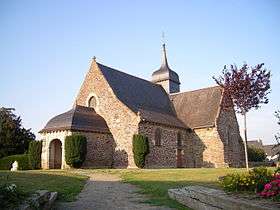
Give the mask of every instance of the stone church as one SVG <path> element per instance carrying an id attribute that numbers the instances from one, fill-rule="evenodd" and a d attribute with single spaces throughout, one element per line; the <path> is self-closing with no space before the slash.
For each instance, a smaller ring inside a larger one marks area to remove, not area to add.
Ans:
<path id="1" fill-rule="evenodd" d="M 153 72 L 151 81 L 139 78 L 99 63 L 94 58 L 84 80 L 71 110 L 53 117 L 40 132 L 43 141 L 42 156 L 42 168 L 46 169 L 55 168 L 68 168 L 64 158 L 64 145 L 65 137 L 74 133 L 78 133 L 87 137 L 87 157 L 82 167 L 103 168 L 131 168 L 136 167 L 134 162 L 132 148 L 132 138 L 134 134 L 141 134 L 149 137 L 150 151 L 146 158 L 145 168 L 207 167 L 237 167 L 243 165 L 244 150 L 243 143 L 239 133 L 239 127 L 234 110 L 225 110 L 220 107 L 223 97 L 223 90 L 218 86 L 204 88 L 192 91 L 180 92 L 180 80 L 178 74 L 169 67 L 166 54 L 165 44 L 163 44 L 163 55 L 161 67 Z"/>

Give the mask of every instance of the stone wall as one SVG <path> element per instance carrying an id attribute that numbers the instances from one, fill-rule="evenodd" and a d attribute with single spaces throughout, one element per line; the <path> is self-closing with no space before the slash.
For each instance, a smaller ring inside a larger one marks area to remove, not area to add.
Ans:
<path id="1" fill-rule="evenodd" d="M 186 157 L 187 167 L 223 167 L 227 166 L 224 160 L 224 151 L 223 144 L 220 139 L 217 129 L 215 127 L 205 128 L 195 129 L 192 131 L 187 133 L 187 138 Z"/>
<path id="2" fill-rule="evenodd" d="M 102 168 L 106 167 L 109 168 L 112 166 L 113 158 L 113 139 L 111 134 L 103 133 L 80 132 L 62 131 L 57 132 L 52 132 L 41 134 L 43 141 L 42 148 L 41 163 L 43 169 L 50 169 L 52 166 L 52 160 L 50 156 L 50 145 L 53 140 L 58 139 L 62 144 L 62 161 L 61 168 L 65 169 L 66 168 L 70 168 L 65 161 L 65 148 L 64 150 L 65 141 L 65 137 L 76 133 L 86 136 L 87 140 L 87 154 L 86 159 L 82 167 L 89 167 Z"/>
<path id="3" fill-rule="evenodd" d="M 96 99 L 96 105 L 95 109 L 98 114 L 104 118 L 112 134 L 114 141 L 114 160 L 113 167 L 119 168 L 136 167 L 134 161 L 132 151 L 132 139 L 134 134 L 138 132 L 138 123 L 140 119 L 137 114 L 133 112 L 116 97 L 112 89 L 109 85 L 101 71 L 99 69 L 97 64 L 94 60 L 91 66 L 82 85 L 78 95 L 76 99 L 76 104 L 84 106 L 88 106 L 88 101 L 91 96 L 94 96 Z"/>
<path id="4" fill-rule="evenodd" d="M 69 168 L 65 161 L 65 154 L 64 149 L 65 141 L 65 137 L 72 134 L 72 132 L 70 131 L 58 131 L 54 132 L 44 133 L 41 134 L 42 144 L 41 164 L 41 167 L 44 169 L 49 169 L 50 163 L 50 145 L 53 140 L 57 139 L 61 142 L 62 146 L 62 155 L 61 153 L 62 162 L 61 167 L 62 169 Z"/>
<path id="5" fill-rule="evenodd" d="M 239 133 L 239 128 L 235 113 L 233 110 L 228 111 L 224 111 L 220 110 L 216 120 L 216 126 L 214 127 L 203 128 L 195 129 L 191 132 L 187 133 L 187 138 L 186 157 L 187 167 L 239 167 L 244 165 L 244 148 L 242 140 Z"/>
<path id="6" fill-rule="evenodd" d="M 113 138 L 111 134 L 101 133 L 97 133 L 81 132 L 80 134 L 86 136 L 87 140 L 87 154 L 86 159 L 82 167 L 89 168 L 93 167 L 94 168 L 111 168 L 113 163 Z"/>
<path id="7" fill-rule="evenodd" d="M 242 139 L 240 135 L 239 127 L 234 110 L 232 109 L 230 110 L 221 110 L 219 115 L 217 119 L 217 129 L 222 142 L 223 142 L 224 146 L 224 155 L 225 161 L 229 166 L 234 167 L 240 167 L 244 165 L 245 158 L 244 149 L 244 145 Z"/>
<path id="8" fill-rule="evenodd" d="M 181 167 L 186 167 L 184 148 L 186 144 L 186 132 L 184 129 L 180 129 L 152 123 L 147 122 L 139 123 L 139 133 L 148 137 L 149 141 L 150 152 L 146 158 L 145 168 L 177 168 L 177 157 L 178 149 L 182 151 L 182 160 Z M 161 146 L 155 146 L 155 132 L 158 127 L 161 131 Z M 179 131 L 181 132 L 182 146 L 180 147 L 177 146 L 177 134 Z"/>

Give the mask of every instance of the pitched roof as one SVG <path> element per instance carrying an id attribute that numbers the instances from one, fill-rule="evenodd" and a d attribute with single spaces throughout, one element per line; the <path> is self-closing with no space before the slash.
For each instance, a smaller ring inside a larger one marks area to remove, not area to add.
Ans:
<path id="1" fill-rule="evenodd" d="M 171 121 L 173 126 L 177 126 L 180 125 L 180 127 L 184 126 L 180 120 L 176 118 L 176 114 L 172 108 L 172 104 L 170 100 L 168 95 L 162 87 L 149 81 L 133 76 L 109 67 L 103 65 L 99 63 L 97 63 L 98 66 L 117 98 L 122 102 L 130 109 L 135 113 L 142 112 L 142 116 L 148 116 L 144 112 L 153 112 L 154 115 L 145 119 L 154 122 L 160 122 L 163 124 L 167 124 L 160 116 L 165 116 L 165 119 L 172 119 Z"/>
<path id="2" fill-rule="evenodd" d="M 93 108 L 76 105 L 75 107 L 68 111 L 62 114 L 53 117 L 39 133 L 49 132 L 61 130 L 82 131 L 91 132 L 95 132 L 110 133 L 109 129 L 105 121 L 101 116 L 97 114 Z"/>
<path id="3" fill-rule="evenodd" d="M 179 93 L 170 95 L 170 97 L 173 102 L 178 118 L 185 123 L 185 125 L 191 128 L 211 127 L 215 125 L 215 121 L 218 113 L 222 96 L 222 89 L 218 86 L 214 86 L 216 87 L 211 87 L 197 90 Z"/>

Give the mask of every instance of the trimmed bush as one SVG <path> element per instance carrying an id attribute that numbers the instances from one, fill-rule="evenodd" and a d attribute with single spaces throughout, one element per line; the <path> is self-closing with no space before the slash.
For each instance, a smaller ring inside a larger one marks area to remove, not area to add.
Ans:
<path id="1" fill-rule="evenodd" d="M 149 145 L 148 138 L 145 136 L 139 134 L 135 134 L 133 137 L 133 148 L 134 160 L 137 167 L 142 168 L 145 166 L 145 158 L 146 156 L 149 152 Z"/>
<path id="2" fill-rule="evenodd" d="M 23 154 L 19 155 L 14 155 L 5 157 L 1 159 L 0 160 L 0 170 L 10 170 L 14 161 L 17 161 L 18 163 L 18 169 L 21 170 L 27 170 L 31 169 L 30 165 L 29 164 L 29 155 L 27 154 Z"/>
<path id="3" fill-rule="evenodd" d="M 34 169 L 40 169 L 41 167 L 41 159 L 42 145 L 42 141 L 31 141 L 29 144 L 28 152 L 29 156 L 29 163 L 31 168 Z"/>
<path id="4" fill-rule="evenodd" d="M 252 147 L 248 147 L 248 160 L 254 162 L 263 162 L 265 160 L 266 156 L 265 151 L 263 149 L 254 147 L 250 146 Z"/>
<path id="5" fill-rule="evenodd" d="M 87 147 L 87 140 L 85 136 L 77 134 L 73 134 L 75 135 L 67 136 L 65 139 L 65 157 L 66 163 L 72 167 L 76 168 L 80 168 L 85 160 L 86 159 Z"/>

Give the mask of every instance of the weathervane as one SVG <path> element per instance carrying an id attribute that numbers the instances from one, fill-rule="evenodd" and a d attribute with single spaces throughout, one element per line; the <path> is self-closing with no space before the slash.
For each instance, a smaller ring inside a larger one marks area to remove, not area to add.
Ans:
<path id="1" fill-rule="evenodd" d="M 165 34 L 163 30 L 162 35 L 162 44 L 165 45 Z"/>

